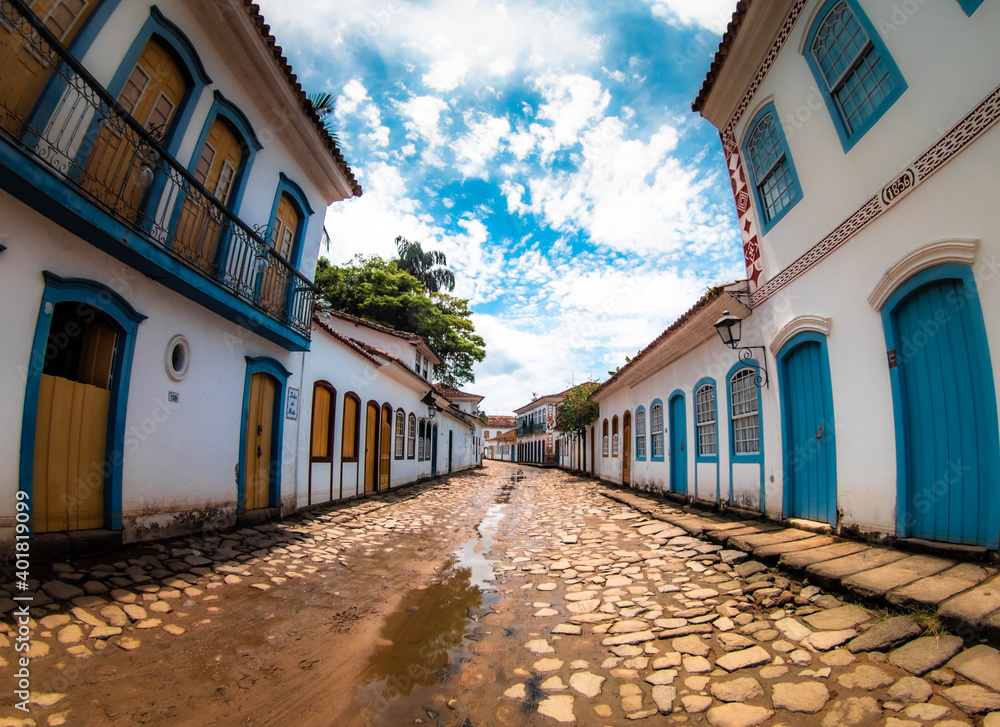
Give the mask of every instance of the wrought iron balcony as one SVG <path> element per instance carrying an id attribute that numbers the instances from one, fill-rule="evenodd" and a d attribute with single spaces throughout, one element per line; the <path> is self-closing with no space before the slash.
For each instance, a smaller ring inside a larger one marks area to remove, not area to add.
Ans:
<path id="1" fill-rule="evenodd" d="M 537 423 L 519 425 L 516 431 L 518 437 L 523 437 L 536 434 L 541 434 L 546 432 L 546 427 L 544 422 L 535 422 Z"/>
<path id="2" fill-rule="evenodd" d="M 307 339 L 310 333 L 315 288 L 267 243 L 268 230 L 252 228 L 239 218 L 164 149 L 156 131 L 144 129 L 80 63 L 22 0 L 1 0 L 0 5 L 0 137 L 21 150 L 110 215 L 193 270 Z"/>

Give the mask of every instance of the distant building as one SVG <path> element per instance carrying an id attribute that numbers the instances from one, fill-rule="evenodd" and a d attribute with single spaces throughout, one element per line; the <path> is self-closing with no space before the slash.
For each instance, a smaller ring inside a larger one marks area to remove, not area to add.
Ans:
<path id="1" fill-rule="evenodd" d="M 500 451 L 496 448 L 499 443 L 497 438 L 506 433 L 514 430 L 516 426 L 516 418 L 512 416 L 495 415 L 491 415 L 487 417 L 483 434 L 484 448 L 483 457 L 489 459 L 500 459 L 496 455 Z"/>
<path id="2" fill-rule="evenodd" d="M 559 393 L 539 397 L 528 404 L 515 410 L 517 424 L 516 431 L 517 442 L 516 453 L 516 461 L 526 463 L 555 465 L 559 460 L 561 454 L 557 445 L 559 433 L 556 428 L 556 409 L 569 389 Z"/>

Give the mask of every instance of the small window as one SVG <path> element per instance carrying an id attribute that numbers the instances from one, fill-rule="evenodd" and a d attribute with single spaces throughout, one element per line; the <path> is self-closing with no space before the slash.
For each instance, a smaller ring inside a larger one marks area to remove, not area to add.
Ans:
<path id="1" fill-rule="evenodd" d="M 612 419 L 611 457 L 618 457 L 619 453 L 619 420 L 616 414 Z"/>
<path id="2" fill-rule="evenodd" d="M 332 461 L 332 448 L 334 397 L 333 389 L 322 383 L 318 382 L 314 385 L 312 411 L 311 436 L 311 461 L 328 462 Z"/>
<path id="3" fill-rule="evenodd" d="M 603 422 L 602 449 L 602 457 L 609 457 L 609 423 L 606 418 Z"/>
<path id="4" fill-rule="evenodd" d="M 663 412 L 662 403 L 657 400 L 652 404 L 650 409 L 651 445 L 651 456 L 654 461 L 663 461 L 664 455 Z"/>
<path id="5" fill-rule="evenodd" d="M 764 233 L 802 198 L 802 192 L 788 150 L 787 144 L 773 105 L 769 104 L 753 121 L 744 146 L 757 203 L 760 208 Z"/>
<path id="6" fill-rule="evenodd" d="M 415 455 L 416 429 L 416 416 L 412 413 L 408 416 L 407 445 L 407 459 L 414 459 Z"/>
<path id="7" fill-rule="evenodd" d="M 871 23 L 852 0 L 835 0 L 828 4 L 813 27 L 807 47 L 807 59 L 827 102 L 845 149 L 849 150 L 857 140 L 869 129 L 906 89 L 906 85 L 898 69 Z"/>
<path id="8" fill-rule="evenodd" d="M 401 408 L 396 411 L 395 426 L 394 459 L 400 460 L 404 458 L 405 434 L 406 414 Z"/>
<path id="9" fill-rule="evenodd" d="M 730 379 L 731 395 L 731 415 L 733 434 L 733 455 L 752 455 L 760 453 L 758 388 L 755 383 L 756 369 L 747 365 L 736 371 Z"/>
<path id="10" fill-rule="evenodd" d="M 358 432 L 360 401 L 354 394 L 350 393 L 344 397 L 344 409 L 342 439 L 342 460 L 354 462 L 358 461 Z"/>
<path id="11" fill-rule="evenodd" d="M 636 434 L 635 455 L 637 460 L 645 460 L 646 454 L 646 411 L 640 406 L 635 413 L 635 428 Z"/>
<path id="12" fill-rule="evenodd" d="M 703 457 L 717 456 L 716 396 L 714 385 L 706 383 L 698 388 L 695 395 L 696 409 L 696 426 L 698 438 L 698 456 Z"/>

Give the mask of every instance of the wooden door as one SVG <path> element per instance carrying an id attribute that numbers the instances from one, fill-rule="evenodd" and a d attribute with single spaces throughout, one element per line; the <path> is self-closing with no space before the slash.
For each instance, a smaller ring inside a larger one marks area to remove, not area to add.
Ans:
<path id="1" fill-rule="evenodd" d="M 833 523 L 836 516 L 836 453 L 829 371 L 824 350 L 817 340 L 806 340 L 782 355 L 780 366 L 784 422 L 785 511 L 788 517 Z"/>
<path id="2" fill-rule="evenodd" d="M 115 379 L 114 363 L 118 339 L 118 333 L 93 309 L 74 302 L 57 304 L 53 313 L 50 328 L 48 350 L 57 353 L 46 360 L 40 380 L 35 435 L 32 508 L 35 532 L 71 531 L 104 527 L 104 502 L 107 454 L 107 433 L 111 392 Z"/>
<path id="3" fill-rule="evenodd" d="M 279 257 L 290 264 L 293 259 L 295 245 L 300 219 L 296 206 L 288 195 L 283 193 L 280 197 L 272 226 L 270 244 Z M 266 310 L 274 315 L 280 315 L 285 309 L 290 280 L 288 271 L 276 264 L 270 264 L 265 267 L 261 280 L 261 304 Z"/>
<path id="4" fill-rule="evenodd" d="M 221 213 L 193 188 L 186 193 L 176 224 L 173 250 L 184 258 L 206 272 L 215 274 L 219 263 L 217 256 L 224 223 Z M 229 125 L 221 117 L 217 117 L 211 127 L 199 155 L 194 175 L 222 204 L 228 207 L 243 159 L 242 147 L 238 138 Z"/>
<path id="5" fill-rule="evenodd" d="M 379 472 L 379 491 L 388 489 L 390 485 L 391 452 L 392 436 L 392 410 L 385 407 L 382 411 L 382 415 L 380 431 L 380 445 L 379 449 L 380 453 Z"/>
<path id="6" fill-rule="evenodd" d="M 436 477 L 437 471 L 438 447 L 438 425 L 434 424 L 432 428 L 431 439 L 431 475 Z"/>
<path id="7" fill-rule="evenodd" d="M 671 399 L 669 404 L 670 480 L 670 487 L 671 491 L 682 494 L 687 494 L 687 464 L 685 407 L 683 394 L 678 394 Z"/>
<path id="8" fill-rule="evenodd" d="M 900 506 L 905 508 L 904 526 L 910 525 L 905 535 L 933 540 L 996 547 L 996 494 L 998 474 L 996 470 L 996 401 L 986 380 L 993 375 L 978 298 L 961 279 L 942 279 L 915 289 L 895 306 L 891 314 L 894 331 L 898 386 L 896 419 L 902 430 L 902 458 L 897 458 L 903 479 Z"/>
<path id="9" fill-rule="evenodd" d="M 274 471 L 273 432 L 277 388 L 277 383 L 273 377 L 263 373 L 256 373 L 251 376 L 246 433 L 245 452 L 244 509 L 249 510 L 269 507 L 271 482 Z"/>
<path id="10" fill-rule="evenodd" d="M 98 200 L 121 216 L 133 222 L 138 218 L 145 194 L 152 180 L 150 170 L 155 171 L 156 162 L 134 132 L 111 121 L 102 124 L 86 164 L 82 186 Z M 177 111 L 188 89 L 183 73 L 166 48 L 155 40 L 150 40 L 145 46 L 119 94 L 118 101 L 146 130 L 159 140 L 164 140 L 177 117 Z"/>
<path id="11" fill-rule="evenodd" d="M 632 433 L 631 412 L 626 412 L 623 418 L 622 461 L 623 485 L 631 485 L 631 441 Z"/>
<path id="12" fill-rule="evenodd" d="M 0 21 L 0 106 L 4 109 L 0 116 L 0 126 L 14 136 L 20 133 L 46 83 L 52 75 L 54 68 L 59 62 L 58 56 L 26 21 L 22 20 L 14 29 Z M 100 0 L 35 0 L 29 3 L 30 8 L 65 46 L 70 46 Z"/>
<path id="13" fill-rule="evenodd" d="M 379 460 L 377 456 L 377 449 L 379 426 L 379 408 L 369 403 L 366 410 L 365 439 L 365 454 L 364 493 L 376 492 L 377 478 L 377 468 Z"/>

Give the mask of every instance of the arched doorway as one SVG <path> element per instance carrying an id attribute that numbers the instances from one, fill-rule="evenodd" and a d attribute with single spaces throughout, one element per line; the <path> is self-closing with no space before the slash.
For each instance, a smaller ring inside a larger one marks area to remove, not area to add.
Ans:
<path id="1" fill-rule="evenodd" d="M 670 449 L 669 453 L 670 461 L 669 467 L 670 475 L 670 490 L 676 493 L 687 494 L 687 462 L 685 405 L 683 392 L 674 392 L 669 401 L 669 437 Z"/>
<path id="2" fill-rule="evenodd" d="M 378 446 L 380 430 L 380 407 L 375 401 L 369 401 L 366 407 L 365 430 L 364 490 L 365 494 L 377 491 L 378 477 L 379 451 Z"/>
<path id="3" fill-rule="evenodd" d="M 631 445 L 632 435 L 632 419 L 630 411 L 626 411 L 623 418 L 622 451 L 622 471 L 623 485 L 631 485 L 631 455 L 632 449 Z"/>

